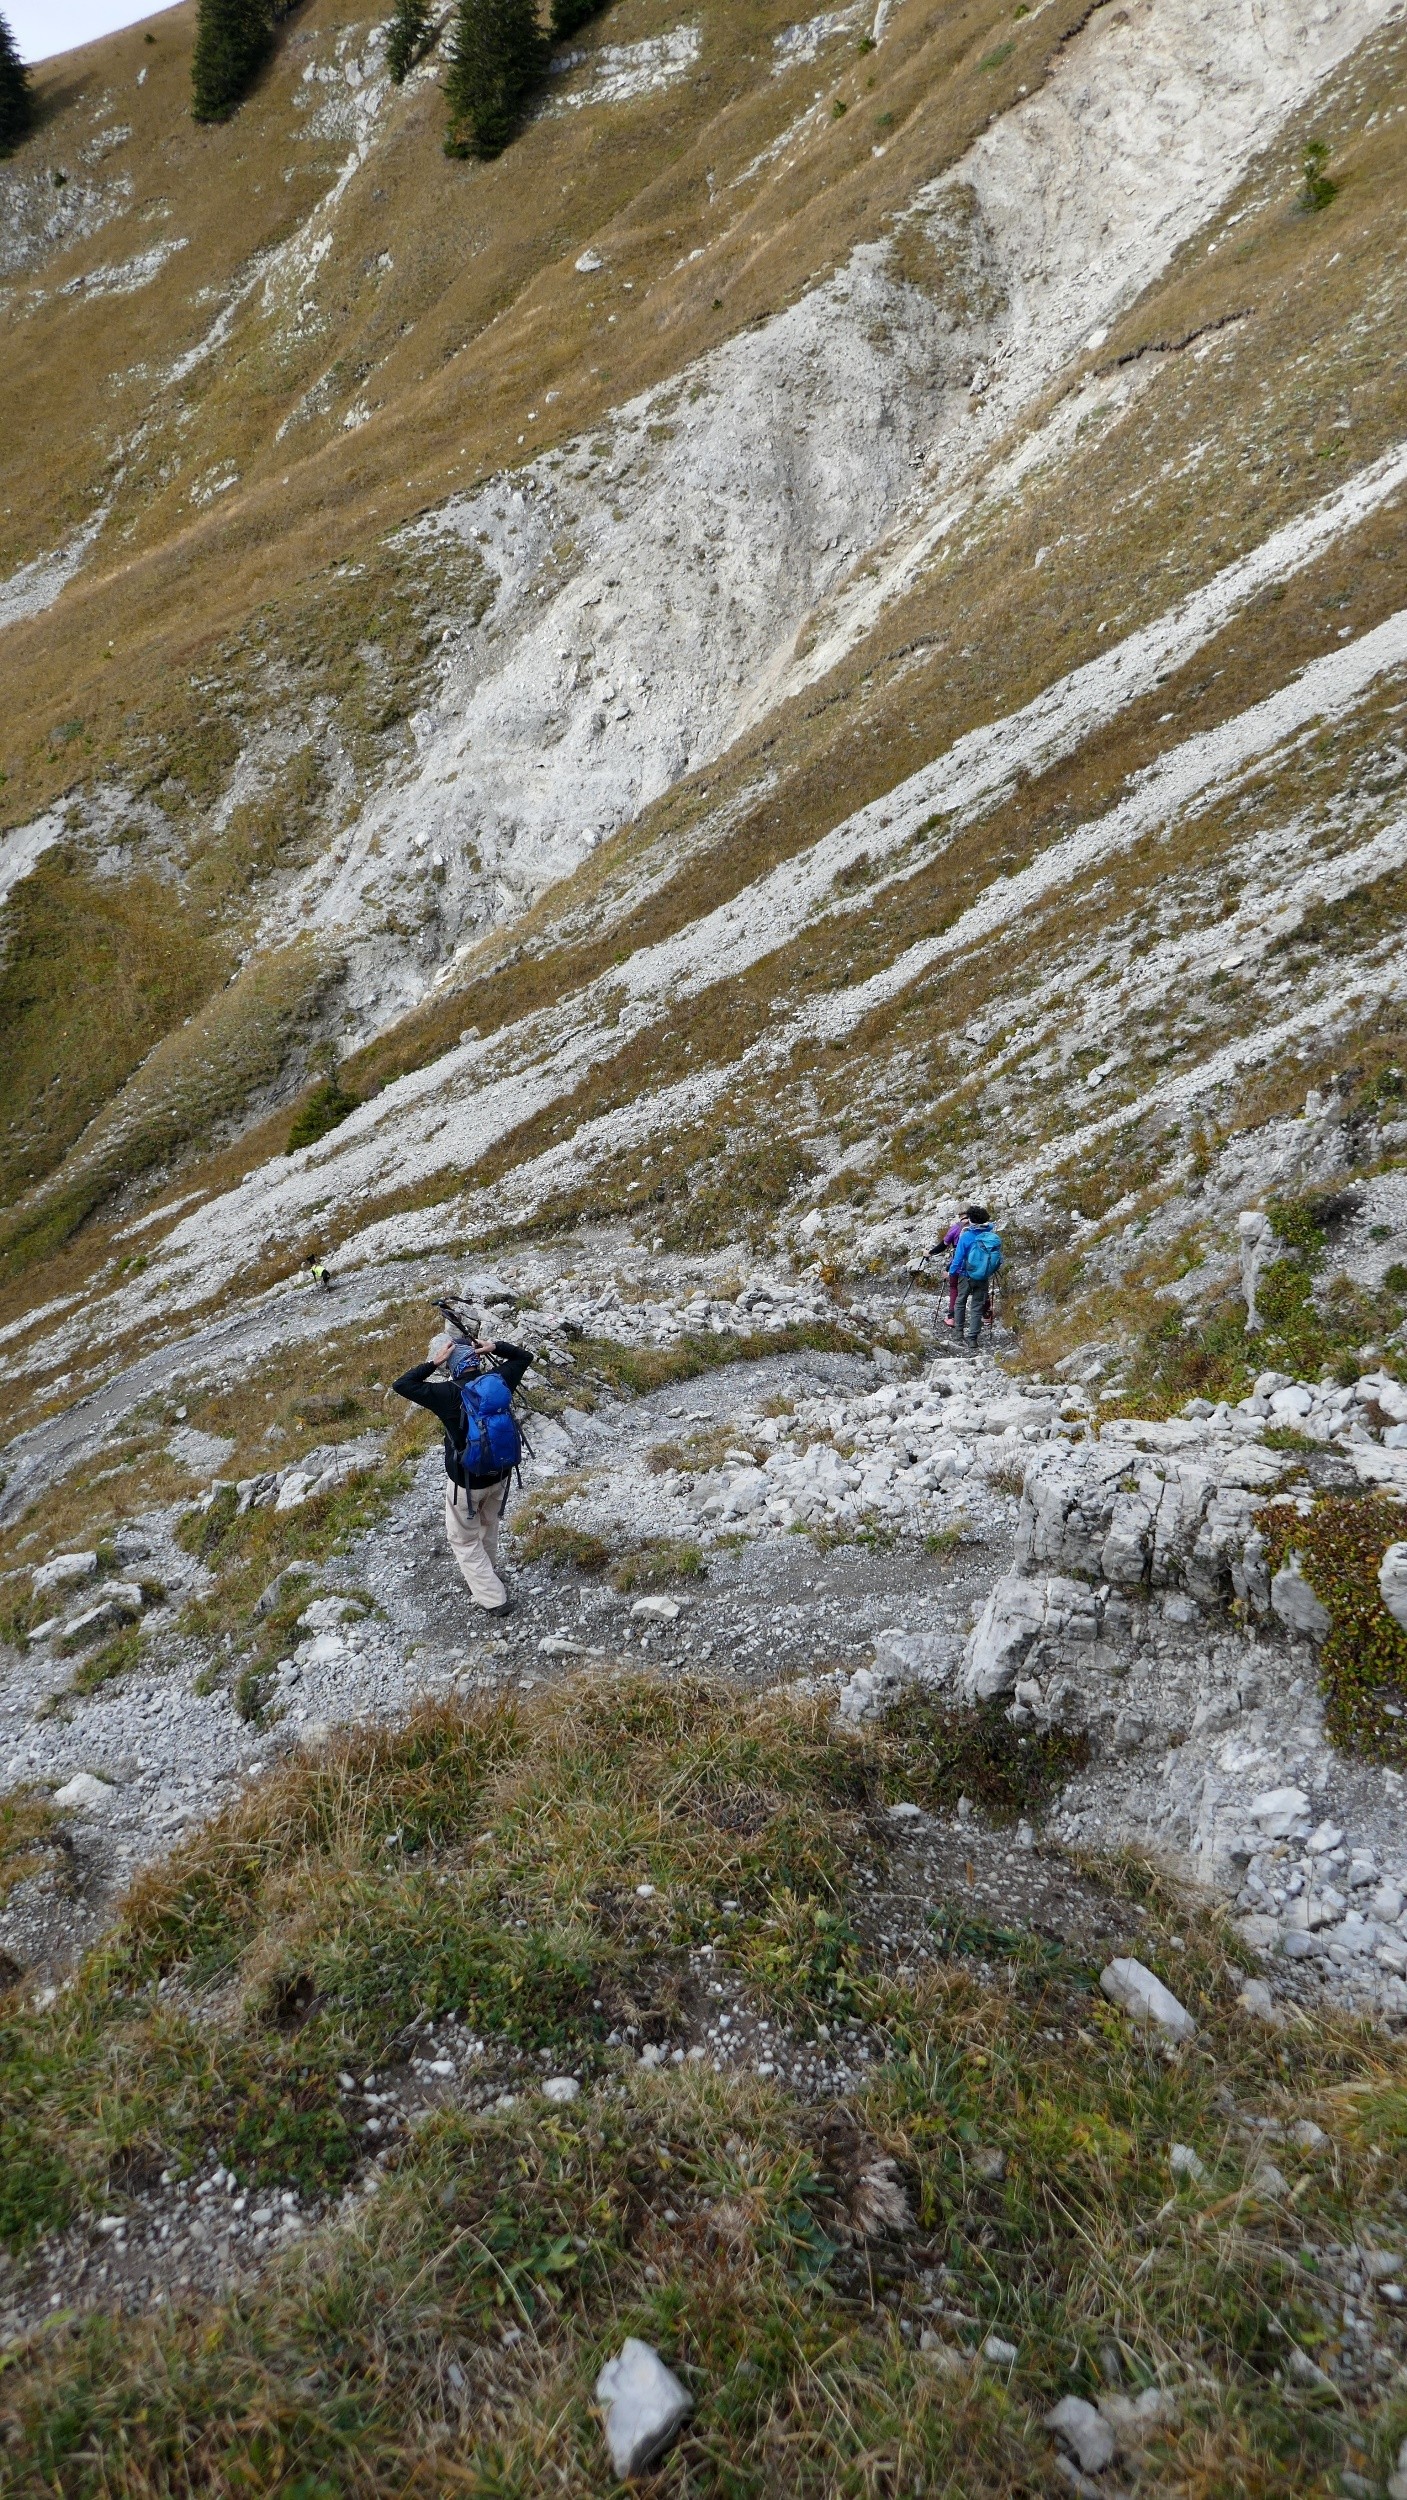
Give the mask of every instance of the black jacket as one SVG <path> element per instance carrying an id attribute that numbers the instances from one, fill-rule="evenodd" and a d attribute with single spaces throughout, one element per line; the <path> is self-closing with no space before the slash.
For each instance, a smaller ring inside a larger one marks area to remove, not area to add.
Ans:
<path id="1" fill-rule="evenodd" d="M 451 1380 L 434 1378 L 437 1367 L 428 1361 L 411 1368 L 391 1385 L 395 1393 L 427 1410 L 440 1423 L 445 1435 L 445 1465 L 447 1477 L 457 1486 L 468 1486 L 462 1465 L 466 1434 L 461 1392 Z M 492 1367 L 506 1380 L 510 1390 L 515 1390 L 534 1358 L 530 1352 L 502 1340 L 494 1343 Z"/>

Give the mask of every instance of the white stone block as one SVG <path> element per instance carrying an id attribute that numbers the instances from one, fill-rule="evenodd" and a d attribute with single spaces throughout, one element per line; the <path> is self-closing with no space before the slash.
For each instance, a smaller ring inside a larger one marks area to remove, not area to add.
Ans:
<path id="1" fill-rule="evenodd" d="M 1118 1957 L 1101 1972 L 1100 1985 L 1104 1994 L 1133 2020 L 1152 2023 L 1179 2042 L 1195 2036 L 1196 2023 L 1186 2009 L 1153 1973 L 1132 1957 Z"/>
<path id="2" fill-rule="evenodd" d="M 637 2338 L 627 2337 L 619 2354 L 605 2364 L 596 2381 L 596 2401 L 603 2409 L 605 2435 L 615 2473 L 622 2481 L 636 2476 L 663 2453 L 693 2409 L 692 2398 L 652 2348 Z"/>

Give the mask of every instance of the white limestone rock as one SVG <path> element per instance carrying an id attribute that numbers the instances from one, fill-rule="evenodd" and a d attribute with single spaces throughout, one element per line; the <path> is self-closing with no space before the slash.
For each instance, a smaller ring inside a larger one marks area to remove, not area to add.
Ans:
<path id="1" fill-rule="evenodd" d="M 1287 1630 L 1321 1643 L 1327 1635 L 1331 1624 L 1329 1612 L 1304 1576 L 1299 1555 L 1292 1552 L 1270 1583 L 1271 1610 Z"/>
<path id="2" fill-rule="evenodd" d="M 595 2384 L 596 2401 L 603 2411 L 605 2435 L 615 2475 L 624 2481 L 636 2476 L 664 2452 L 693 2409 L 693 2399 L 652 2348 L 635 2337 L 627 2337 L 619 2354 L 604 2365 Z"/>
<path id="3" fill-rule="evenodd" d="M 1202 1607 L 1249 1594 L 1262 1605 L 1268 1592 L 1246 1590 L 1243 1571 L 1258 1497 L 1274 1487 L 1285 1467 L 1283 1456 L 1212 1435 L 1204 1423 L 1147 1424 L 1122 1420 L 1105 1425 L 1100 1441 L 1072 1452 L 1054 1444 L 1035 1450 L 1027 1464 L 1013 1558 L 1018 1571 L 1040 1565 L 1119 1589 L 1181 1588 Z"/>
<path id="4" fill-rule="evenodd" d="M 1131 1956 L 1114 1959 L 1100 1974 L 1100 1990 L 1134 2021 L 1153 2024 L 1179 2043 L 1195 2036 L 1197 2025 L 1187 2010 L 1153 1973 Z"/>
<path id="5" fill-rule="evenodd" d="M 1286 2018 L 1283 2012 L 1276 2004 L 1268 1986 L 1262 1980 L 1251 1978 L 1246 1980 L 1237 1998 L 1239 2008 L 1251 2018 L 1275 2029 L 1284 2028 Z"/>
<path id="6" fill-rule="evenodd" d="M 109 1584 L 98 1603 L 80 1613 L 65 1627 L 68 1642 L 78 1646 L 97 1640 L 105 1634 L 123 1629 L 139 1619 L 144 1603 L 142 1592 L 135 1584 L 115 1582 Z"/>
<path id="7" fill-rule="evenodd" d="M 1248 1811 L 1253 1820 L 1259 1825 L 1267 1841 L 1289 1838 L 1295 1834 L 1299 1826 L 1306 1825 L 1309 1812 L 1309 1798 L 1301 1788 L 1287 1785 L 1261 1793 L 1251 1800 Z"/>
<path id="8" fill-rule="evenodd" d="M 967 1643 L 962 1680 L 964 1694 L 971 1699 L 992 1699 L 1015 1689 L 1025 1662 L 1038 1640 L 1090 1648 L 1098 1639 L 1101 1622 L 1100 1602 L 1087 1583 L 1059 1576 L 1036 1580 L 1009 1573 L 996 1582 Z"/>
<path id="9" fill-rule="evenodd" d="M 1150 2386 L 1134 2398 L 1116 2390 L 1102 2393 L 1098 2400 L 1099 2412 L 1114 2433 L 1118 2449 L 1123 2454 L 1136 2458 L 1158 2431 L 1176 2426 L 1180 2411 L 1177 2399 L 1170 2391 Z"/>
<path id="10" fill-rule="evenodd" d="M 111 1786 L 87 1772 L 79 1772 L 53 1794 L 52 1804 L 62 1811 L 74 1810 L 95 1811 L 106 1805 L 114 1792 Z"/>
<path id="11" fill-rule="evenodd" d="M 890 1669 L 877 1665 L 872 1668 L 860 1668 L 847 1681 L 840 1693 L 838 1708 L 841 1718 L 853 1725 L 881 1716 L 897 1697 L 901 1679 Z"/>
<path id="12" fill-rule="evenodd" d="M 1102 2472 L 1113 2459 L 1116 2447 L 1115 2433 L 1096 2406 L 1076 2395 L 1066 2395 L 1044 2417 L 1045 2426 L 1052 2431 L 1071 2454 L 1084 2472 L 1092 2474 Z"/>
<path id="13" fill-rule="evenodd" d="M 35 1598 L 76 1585 L 95 1574 L 98 1564 L 97 1552 L 87 1550 L 57 1554 L 33 1573 L 32 1588 Z"/>
<path id="14" fill-rule="evenodd" d="M 1407 1543 L 1399 1542 L 1389 1546 L 1384 1554 L 1379 1568 L 1378 1583 L 1384 1606 L 1397 1624 L 1407 1631 Z"/>
<path id="15" fill-rule="evenodd" d="M 962 1678 L 963 1693 L 971 1700 L 988 1700 L 1013 1691 L 1028 1653 L 1043 1632 L 1045 1614 L 1044 1585 L 1010 1573 L 996 1581 L 967 1643 Z"/>
<path id="16" fill-rule="evenodd" d="M 319 1634 L 335 1630 L 343 1621 L 357 1616 L 363 1611 L 354 1600 L 339 1596 L 328 1596 L 314 1601 L 297 1619 L 297 1628 L 302 1631 Z"/>
<path id="17" fill-rule="evenodd" d="M 929 1682 L 946 1680 L 953 1665 L 954 1641 L 948 1634 L 907 1630 L 900 1626 L 880 1630 L 875 1639 L 875 1664 L 877 1668 L 906 1677 Z"/>
<path id="18" fill-rule="evenodd" d="M 1244 1210 L 1238 1215 L 1237 1226 L 1242 1288 L 1247 1310 L 1246 1328 L 1248 1333 L 1256 1332 L 1263 1326 L 1255 1302 L 1261 1272 L 1273 1254 L 1274 1237 L 1268 1216 L 1261 1210 Z"/>

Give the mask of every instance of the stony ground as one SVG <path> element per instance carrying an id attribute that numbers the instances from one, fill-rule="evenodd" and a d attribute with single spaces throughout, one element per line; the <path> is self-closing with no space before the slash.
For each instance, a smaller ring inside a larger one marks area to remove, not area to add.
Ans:
<path id="1" fill-rule="evenodd" d="M 72 1812 L 64 1872 L 40 1877 L 10 1897 L 0 1944 L 26 1967 L 56 1967 L 95 1932 L 127 1877 L 293 1745 L 374 1715 L 398 1716 L 421 1695 L 461 1688 L 530 1688 L 595 1659 L 638 1658 L 666 1668 L 703 1667 L 747 1682 L 865 1665 L 881 1632 L 893 1625 L 940 1632 L 955 1658 L 971 1607 L 1002 1558 L 1016 1514 L 1012 1496 L 982 1492 L 968 1541 L 938 1557 L 916 1542 L 820 1549 L 807 1537 L 713 1546 L 705 1576 L 677 1586 L 673 1621 L 634 1615 L 639 1596 L 546 1563 L 509 1571 L 518 1610 L 501 1628 L 474 1610 L 444 1547 L 440 1445 L 427 1426 L 428 1450 L 385 1524 L 308 1582 L 331 1600 L 297 1642 L 268 1726 L 241 1721 L 229 1690 L 193 1691 L 207 1660 L 203 1647 L 174 1633 L 177 1607 L 207 1577 L 175 1543 L 168 1514 L 141 1520 L 132 1537 L 147 1549 L 139 1567 L 167 1589 L 166 1619 L 147 1617 L 161 1672 L 105 1684 L 92 1698 L 71 1697 L 72 1668 L 40 1648 L 11 1669 L 0 1692 L 0 1746 L 7 1780 L 60 1789 L 83 1772 L 105 1783 L 98 1806 Z M 725 1422 L 767 1397 L 812 1398 L 866 1392 L 879 1376 L 858 1356 L 782 1356 L 689 1384 L 613 1408 L 607 1421 L 580 1415 L 573 1468 L 607 1451 L 619 1553 L 637 1541 L 659 1501 L 646 1453 L 681 1430 Z M 567 1439 L 536 1426 L 539 1445 Z"/>
<path id="2" fill-rule="evenodd" d="M 915 1683 L 973 1701 L 1001 1696 L 1017 1724 L 1077 1732 L 1086 1755 L 1044 1817 L 1048 1837 L 1069 1847 L 1143 1849 L 1235 1905 L 1276 1975 L 1304 1964 L 1349 2002 L 1407 2015 L 1407 1865 L 1400 1774 L 1331 1745 L 1307 1622 L 1258 1564 L 1259 1520 L 1343 1481 L 1391 1491 L 1407 1468 L 1396 1411 L 1407 1395 L 1380 1363 L 1346 1386 L 1267 1374 L 1238 1406 L 1201 1399 L 1171 1422 L 1099 1416 L 1099 1354 L 1034 1382 L 954 1344 L 933 1300 L 879 1292 L 844 1316 L 863 1353 L 786 1350 L 638 1395 L 574 1404 L 575 1343 L 606 1327 L 635 1348 L 677 1349 L 692 1328 L 737 1333 L 833 1308 L 815 1286 L 758 1274 L 729 1297 L 658 1276 L 623 1300 L 612 1277 L 552 1276 L 539 1261 L 502 1292 L 498 1321 L 538 1347 L 548 1402 L 528 1427 L 536 1454 L 511 1498 L 505 1551 L 516 1611 L 501 1625 L 473 1609 L 443 1546 L 439 1444 L 426 1426 L 375 1524 L 334 1553 L 275 1572 L 253 1612 L 295 1604 L 282 1655 L 265 1658 L 252 1693 L 231 1671 L 232 1637 L 191 1631 L 189 1608 L 220 1586 L 182 1529 L 227 1496 L 219 1491 L 129 1521 L 105 1553 L 26 1566 L 37 1587 L 60 1575 L 0 1693 L 0 1753 L 8 1786 L 53 1794 L 64 1817 L 62 1858 L 15 1887 L 0 1918 L 0 1949 L 44 1982 L 98 1931 L 124 1881 L 288 1754 L 341 1726 L 398 1717 L 426 1695 L 531 1690 L 583 1667 L 638 1660 L 669 1674 L 701 1669 L 747 1688 L 795 1678 L 834 1689 L 841 1722 L 860 1727 Z M 238 1479 L 238 1507 L 289 1509 L 378 1471 L 389 1426 Z M 125 1612 L 142 1617 L 128 1670 L 84 1693 L 72 1655 Z M 167 1444 L 193 1466 L 218 1460 L 236 1445 L 183 1422 Z M 47 1457 L 62 1466 L 70 1445 L 57 1429 Z"/>
<path id="3" fill-rule="evenodd" d="M 1130 2323 L 1122 2346 L 1161 2360 L 1038 2361 L 1047 2292 L 1004 2289 L 1048 2265 L 1050 2130 L 1116 2164 L 1128 2216 L 1087 2214 L 1079 2233 L 1117 2232 L 1121 2316 L 1152 2260 L 1179 2315 L 1213 2234 L 1223 2281 L 1294 2262 L 1294 2324 L 1256 2365 L 1293 2447 L 1332 2388 L 1344 2491 L 1367 2490 L 1407 2368 L 1397 2170 L 1362 2148 L 1407 2004 L 1400 1774 L 1329 1740 L 1311 1583 L 1265 1543 L 1279 1501 L 1305 1537 L 1337 1487 L 1397 1498 L 1392 1351 L 1345 1384 L 1265 1372 L 1251 1393 L 1149 1418 L 1128 1411 L 1128 1350 L 1089 1347 L 1049 1377 L 1021 1371 L 1009 1337 L 967 1355 L 903 1281 L 841 1308 L 809 1278 L 560 1265 L 535 1254 L 476 1284 L 497 1328 L 537 1347 L 530 1459 L 505 1541 L 514 1612 L 500 1624 L 473 1611 L 443 1545 L 438 1436 L 374 1390 L 327 1436 L 333 1401 L 301 1398 L 302 1430 L 266 1422 L 263 1362 L 291 1363 L 318 1306 L 274 1307 L 261 1340 L 192 1351 L 155 1421 L 186 1491 L 105 1525 L 88 1552 L 44 1526 L 72 1502 L 70 1425 L 30 1435 L 32 1509 L 10 1531 L 9 1595 L 31 1591 L 0 1693 L 6 1813 L 41 1818 L 0 1927 L 14 1971 L 15 2125 L 73 2064 L 53 2117 L 71 2182 L 13 2230 L 0 2278 L 0 2331 L 23 2360 L 7 2434 L 29 2457 L 46 2452 L 35 2371 L 79 2372 L 79 2408 L 98 2402 L 87 2337 L 115 2334 L 119 2374 L 238 2317 L 374 2258 L 405 2196 L 429 2181 L 436 2279 L 448 2261 L 437 2160 L 462 2135 L 474 2163 L 572 2160 L 579 2131 L 646 2128 L 659 2171 L 637 2240 L 642 2291 L 714 2279 L 754 2244 L 760 2129 L 785 2125 L 808 2150 L 785 2231 L 816 2233 L 830 2298 L 971 2415 L 1013 2371 L 1043 2386 L 1021 2453 L 1083 2491 L 1138 2488 L 1149 2440 L 1224 2440 L 1236 2419 L 1186 2323 Z M 442 1948 L 427 1931 L 402 1992 L 398 1943 L 448 1886 L 468 1887 L 449 1932 L 541 1974 L 585 1899 L 598 1995 L 570 2019 L 515 2020 L 474 1973 L 428 1984 Z M 442 2329 L 443 2396 L 407 2399 L 410 2441 L 476 2441 L 505 2372 L 548 2368 L 555 2329 L 526 2288 L 469 2331 Z M 784 1691 L 829 1780 L 788 1843 L 775 1822 L 788 1773 L 731 1720 Z M 515 1716 L 553 1767 L 477 1835 L 472 1746 Z M 326 1339 L 331 1388 L 424 1322 L 368 1286 Z M 427 1821 L 415 1752 L 438 1707 L 469 1751 Z M 962 2226 L 929 2229 L 935 2189 L 916 2135 L 960 2090 L 965 2113 L 940 2155 Z M 109 1450 L 153 1418 L 142 1368 L 103 1389 Z M 718 2176 L 677 2149 L 712 2094 L 727 2138 Z M 491 2263 L 549 2262 L 523 2216 L 492 2222 Z M 1184 2041 L 1121 2013 L 1124 1986 L 1166 1991 Z M 311 2357 L 287 2401 L 320 2417 L 326 2348 L 300 2311 Z M 264 1832 L 266 1908 L 240 1905 L 241 1834 Z M 632 1757 L 671 1695 L 683 1705 L 673 1760 Z M 347 1754 L 381 1727 L 389 1753 L 359 1804 Z M 137 1992 L 82 1948 L 104 1937 L 148 1971 Z M 366 1921 L 375 1944 L 367 1998 L 339 1993 Z M 232 1951 L 201 1924 L 206 1885 L 245 1940 Z M 964 2414 L 954 2468 L 964 2489 L 982 2438 Z M 26 2133 L 7 2194 L 32 2196 L 36 2151 Z M 588 2264 L 605 2244 L 596 2207 L 572 2241 Z M 865 1803 L 836 1826 L 834 1784 L 856 1777 Z M 686 1849 L 670 1818 L 707 1781 Z M 1048 2398 L 1077 2388 L 1084 2412 L 1057 2426 Z M 594 1716 L 595 1770 L 571 1770 Z"/>

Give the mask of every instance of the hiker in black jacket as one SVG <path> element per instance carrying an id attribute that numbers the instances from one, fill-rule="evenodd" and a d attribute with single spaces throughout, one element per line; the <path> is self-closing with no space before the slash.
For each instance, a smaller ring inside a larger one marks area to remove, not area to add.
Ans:
<path id="1" fill-rule="evenodd" d="M 478 1337 L 478 1316 L 466 1313 L 464 1336 L 447 1329 L 430 1341 L 427 1362 L 412 1367 L 392 1384 L 395 1393 L 428 1410 L 445 1432 L 445 1527 L 450 1550 L 476 1606 L 494 1614 L 507 1614 L 513 1606 L 496 1569 L 500 1525 L 507 1496 L 509 1475 L 471 1481 L 465 1466 L 466 1424 L 460 1388 L 440 1369 L 466 1340 L 485 1358 L 485 1367 L 500 1374 L 510 1390 L 515 1389 L 533 1360 L 532 1353 L 507 1341 L 491 1342 Z"/>

